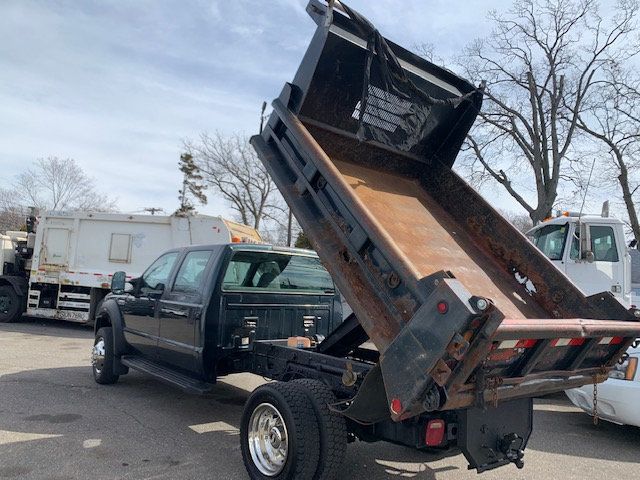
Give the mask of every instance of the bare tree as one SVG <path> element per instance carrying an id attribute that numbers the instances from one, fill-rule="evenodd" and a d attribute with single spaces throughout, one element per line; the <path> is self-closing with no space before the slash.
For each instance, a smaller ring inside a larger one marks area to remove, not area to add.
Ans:
<path id="1" fill-rule="evenodd" d="M 638 5 L 635 0 L 621 0 L 616 4 L 608 22 L 599 15 L 597 2 L 593 0 L 519 0 L 504 16 L 492 11 L 490 15 L 495 30 L 488 38 L 476 41 L 466 49 L 462 67 L 469 78 L 486 81 L 486 100 L 478 122 L 467 139 L 467 164 L 472 170 L 472 178 L 479 180 L 491 179 L 497 182 L 525 209 L 535 224 L 550 214 L 557 196 L 560 183 L 574 178 L 573 169 L 580 169 L 581 165 L 570 165 L 580 160 L 572 145 L 578 124 L 578 115 L 605 65 L 624 62 L 638 51 L 635 34 Z M 527 186 L 519 182 L 524 174 L 533 175 L 535 182 L 535 201 L 528 200 Z"/>
<path id="2" fill-rule="evenodd" d="M 99 211 L 112 211 L 116 209 L 114 200 L 96 190 L 95 183 L 72 158 L 62 159 L 56 157 L 50 157 L 36 160 L 34 166 L 19 174 L 14 185 L 14 190 L 20 196 L 21 204 L 27 206 L 34 206 L 41 210 L 76 210 Z"/>
<path id="3" fill-rule="evenodd" d="M 25 226 L 25 220 L 28 213 L 28 209 L 19 204 L 17 200 L 19 197 L 15 191 L 8 189 L 0 188 L 0 231 L 5 232 L 9 230 L 22 230 Z"/>
<path id="4" fill-rule="evenodd" d="M 640 224 L 634 197 L 640 188 L 640 78 L 632 72 L 623 70 L 615 64 L 608 68 L 605 76 L 597 82 L 597 87 L 578 114 L 577 127 L 602 145 L 606 151 L 600 170 L 604 178 L 616 178 L 627 213 L 634 238 L 640 243 Z"/>
<path id="5" fill-rule="evenodd" d="M 512 211 L 500 210 L 500 213 L 517 229 L 521 232 L 524 233 L 528 232 L 534 226 L 529 216 L 525 214 L 517 213 Z"/>
<path id="6" fill-rule="evenodd" d="M 183 141 L 186 152 L 191 154 L 205 181 L 215 194 L 221 195 L 229 204 L 236 215 L 238 220 L 259 230 L 265 221 L 275 219 L 284 212 L 285 208 L 276 187 L 267 171 L 260 161 L 246 138 L 240 135 L 224 136 L 219 131 L 211 135 L 203 132 L 197 141 L 187 140 Z"/>

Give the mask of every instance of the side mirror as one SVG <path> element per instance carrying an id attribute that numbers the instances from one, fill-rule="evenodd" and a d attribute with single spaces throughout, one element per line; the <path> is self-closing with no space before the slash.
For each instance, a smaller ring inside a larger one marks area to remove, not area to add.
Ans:
<path id="1" fill-rule="evenodd" d="M 111 291 L 115 293 L 121 293 L 125 291 L 126 285 L 126 273 L 123 271 L 118 271 L 113 274 L 111 282 Z"/>
<path id="2" fill-rule="evenodd" d="M 134 287 L 132 283 L 128 282 L 126 282 L 124 288 L 124 292 L 126 293 L 130 293 L 134 291 Z"/>
<path id="3" fill-rule="evenodd" d="M 165 284 L 163 283 L 158 283 L 156 286 L 155 290 L 158 292 L 164 292 L 165 288 Z"/>
<path id="4" fill-rule="evenodd" d="M 593 252 L 591 251 L 587 251 L 583 252 L 583 259 L 587 261 L 589 263 L 593 263 L 595 259 L 595 256 Z"/>

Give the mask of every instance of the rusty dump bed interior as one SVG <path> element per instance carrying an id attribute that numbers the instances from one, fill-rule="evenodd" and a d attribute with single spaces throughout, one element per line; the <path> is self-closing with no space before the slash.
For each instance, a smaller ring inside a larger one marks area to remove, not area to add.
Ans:
<path id="1" fill-rule="evenodd" d="M 361 201 L 406 257 L 420 278 L 435 274 L 440 271 L 454 271 L 455 277 L 473 293 L 479 293 L 491 299 L 507 318 L 545 318 L 548 314 L 530 298 L 515 290 L 513 275 L 500 268 L 482 251 L 467 230 L 467 226 L 457 223 L 416 180 L 379 171 L 351 163 L 334 160 L 335 165 Z"/>
<path id="2" fill-rule="evenodd" d="M 470 83 L 384 39 L 366 20 L 346 8 L 346 14 L 328 11 L 325 4 L 312 0 L 307 10 L 319 26 L 292 83 L 286 84 L 261 135 L 253 137 L 251 142 L 358 319 L 324 340 L 333 349 L 319 347 L 321 352 L 348 356 L 356 347 L 347 340 L 364 338 L 348 330 L 362 329 L 380 352 L 380 361 L 364 381 L 350 408 L 358 410 L 359 397 L 371 398 L 383 391 L 393 420 L 405 419 L 427 410 L 452 409 L 551 392 L 606 379 L 608 371 L 640 333 L 640 322 L 608 293 L 587 298 L 522 235 L 452 170 L 457 154 L 480 109 L 483 93 Z"/>

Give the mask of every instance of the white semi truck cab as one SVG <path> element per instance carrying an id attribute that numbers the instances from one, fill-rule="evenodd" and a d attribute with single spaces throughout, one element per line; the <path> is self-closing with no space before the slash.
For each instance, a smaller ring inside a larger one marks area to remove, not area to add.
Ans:
<path id="1" fill-rule="evenodd" d="M 627 245 L 624 232 L 624 224 L 621 220 L 607 216 L 587 215 L 564 211 L 561 215 L 547 220 L 530 230 L 527 235 L 536 246 L 587 295 L 610 291 L 625 307 L 640 306 L 637 302 L 640 298 L 635 296 L 637 286 L 632 284 L 632 269 L 631 252 Z"/>

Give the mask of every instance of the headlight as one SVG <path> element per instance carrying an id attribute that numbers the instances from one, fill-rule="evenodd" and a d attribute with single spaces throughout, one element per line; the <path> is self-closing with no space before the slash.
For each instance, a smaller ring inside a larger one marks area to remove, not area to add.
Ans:
<path id="1" fill-rule="evenodd" d="M 624 380 L 634 380 L 635 376 L 638 366 L 638 357 L 630 357 L 621 364 L 616 364 L 609 374 L 609 378 L 619 379 Z"/>

